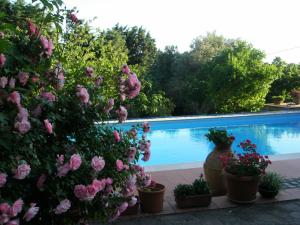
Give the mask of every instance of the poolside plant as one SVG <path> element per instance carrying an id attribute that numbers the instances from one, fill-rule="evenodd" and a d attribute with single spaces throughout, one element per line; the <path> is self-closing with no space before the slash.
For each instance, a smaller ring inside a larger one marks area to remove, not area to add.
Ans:
<path id="1" fill-rule="evenodd" d="M 259 191 L 262 196 L 266 198 L 272 198 L 276 196 L 281 188 L 283 183 L 283 177 L 279 174 L 275 172 L 268 172 L 264 175 L 263 175 L 260 181 L 259 186 Z"/>
<path id="2" fill-rule="evenodd" d="M 87 220 L 92 217 L 102 220 L 115 220 L 127 207 L 135 204 L 136 177 L 140 180 L 142 185 L 147 186 L 148 179 L 142 168 L 136 164 L 141 155 L 149 159 L 150 153 L 150 145 L 146 138 L 146 133 L 150 129 L 144 129 L 143 141 L 138 139 L 136 129 L 127 131 L 106 125 L 106 121 L 113 115 L 122 123 L 127 117 L 126 103 L 139 94 L 141 85 L 136 74 L 132 73 L 127 65 L 122 66 L 118 74 L 113 75 L 114 82 L 106 83 L 91 65 L 84 65 L 75 83 L 67 78 L 70 71 L 65 71 L 62 64 L 54 61 L 52 57 L 62 46 L 53 44 L 53 39 L 57 38 L 62 41 L 62 23 L 74 28 L 81 25 L 74 12 L 62 9 L 61 1 L 35 1 L 43 7 L 29 5 L 19 11 L 18 16 L 9 11 L 15 9 L 8 4 L 6 8 L 9 12 L 1 11 L 0 61 L 0 224 L 29 224 L 34 225 L 73 224 L 86 224 Z M 100 94 L 113 88 L 119 90 L 119 94 L 106 99 Z M 35 10 L 36 14 L 31 19 L 28 10 Z"/>
<path id="3" fill-rule="evenodd" d="M 220 156 L 220 159 L 223 165 L 224 170 L 229 173 L 234 175 L 241 176 L 259 176 L 266 173 L 265 172 L 267 166 L 272 163 L 271 162 L 268 157 L 269 156 L 263 156 L 256 152 L 256 145 L 249 140 L 248 139 L 243 142 L 241 142 L 239 146 L 243 149 L 243 154 L 237 154 L 230 153 L 223 155 Z"/>
<path id="4" fill-rule="evenodd" d="M 228 134 L 227 130 L 223 129 L 210 128 L 208 133 L 206 134 L 205 135 L 209 141 L 213 142 L 217 147 L 220 146 L 227 148 L 231 146 L 231 145 L 235 139 L 235 138 L 232 134 Z"/>

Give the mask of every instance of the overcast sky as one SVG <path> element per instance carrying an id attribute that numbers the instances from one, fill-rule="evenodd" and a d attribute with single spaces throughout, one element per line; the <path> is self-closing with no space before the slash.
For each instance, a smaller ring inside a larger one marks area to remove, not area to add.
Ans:
<path id="1" fill-rule="evenodd" d="M 266 52 L 268 61 L 272 61 L 275 56 L 279 56 L 288 62 L 300 63 L 300 0 L 65 0 L 67 7 L 76 7 L 79 11 L 78 15 L 80 19 L 91 19 L 97 16 L 97 19 L 92 23 L 93 27 L 103 29 L 110 28 L 118 23 L 122 25 L 135 26 L 143 26 L 151 35 L 156 41 L 157 46 L 162 50 L 167 45 L 177 45 L 180 52 L 187 51 L 193 39 L 198 36 L 214 31 L 218 34 L 228 38 L 240 38 L 251 43 L 256 47 Z"/>

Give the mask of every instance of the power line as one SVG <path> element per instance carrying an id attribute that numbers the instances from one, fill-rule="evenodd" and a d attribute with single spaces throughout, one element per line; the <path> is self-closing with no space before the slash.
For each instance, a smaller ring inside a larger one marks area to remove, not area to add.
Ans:
<path id="1" fill-rule="evenodd" d="M 267 55 L 271 55 L 283 52 L 285 52 L 300 48 L 300 46 L 296 46 L 291 48 L 280 50 L 275 52 L 267 53 Z"/>

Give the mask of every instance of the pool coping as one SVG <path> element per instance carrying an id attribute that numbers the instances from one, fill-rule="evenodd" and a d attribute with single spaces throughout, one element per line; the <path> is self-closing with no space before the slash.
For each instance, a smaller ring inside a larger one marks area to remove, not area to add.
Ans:
<path id="1" fill-rule="evenodd" d="M 281 110 L 283 111 L 269 111 L 265 112 L 247 113 L 224 114 L 203 115 L 187 116 L 179 116 L 163 117 L 149 118 L 129 119 L 122 123 L 125 124 L 139 123 L 146 122 L 157 122 L 170 121 L 189 120 L 204 119 L 225 118 L 245 117 L 254 116 L 274 115 L 287 114 L 299 114 L 300 110 L 295 110 L 291 111 L 285 110 Z M 115 124 L 119 122 L 116 120 L 110 120 L 106 122 L 109 124 Z"/>
<path id="2" fill-rule="evenodd" d="M 196 162 L 180 163 L 163 165 L 158 165 L 144 166 L 146 172 L 152 172 L 163 171 L 176 170 L 189 169 L 198 168 L 202 168 L 204 163 L 204 161 L 194 161 Z M 290 153 L 286 154 L 270 155 L 269 157 L 271 161 L 278 161 L 294 159 L 300 159 L 300 153 Z"/>

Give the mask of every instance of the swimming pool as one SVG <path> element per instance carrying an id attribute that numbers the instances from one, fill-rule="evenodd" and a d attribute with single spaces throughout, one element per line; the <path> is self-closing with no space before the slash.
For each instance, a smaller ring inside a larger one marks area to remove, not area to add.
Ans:
<path id="1" fill-rule="evenodd" d="M 274 155 L 292 153 L 300 153 L 300 112 L 296 113 L 269 114 L 267 115 L 263 114 L 244 116 L 222 117 L 211 117 L 199 119 L 189 119 L 154 122 L 150 122 L 151 127 L 151 131 L 148 135 L 148 139 L 151 140 L 151 159 L 147 162 L 140 163 L 145 166 L 162 165 L 166 165 L 182 163 L 188 163 L 198 161 L 205 161 L 206 157 L 213 147 L 213 144 L 206 140 L 205 135 L 210 127 L 227 128 L 228 132 L 234 135 L 236 139 L 231 148 L 238 153 L 242 150 L 236 146 L 245 139 L 249 139 L 257 145 L 258 152 L 265 155 Z M 130 123 L 125 125 L 130 126 Z"/>

